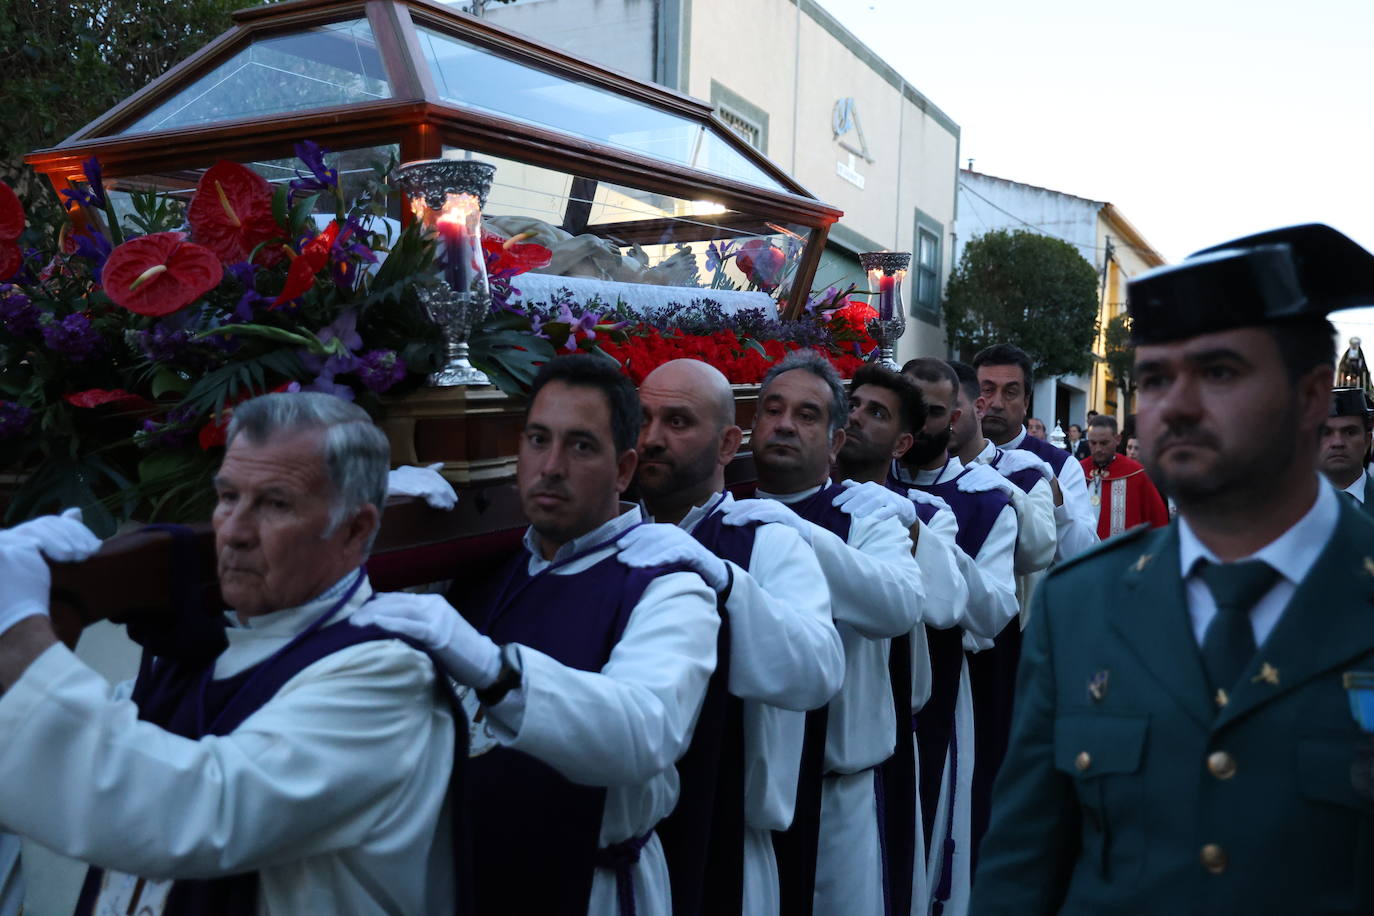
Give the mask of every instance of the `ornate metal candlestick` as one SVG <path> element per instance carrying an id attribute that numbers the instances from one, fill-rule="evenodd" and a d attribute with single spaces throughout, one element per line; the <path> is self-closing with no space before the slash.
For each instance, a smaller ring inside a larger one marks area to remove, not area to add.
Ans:
<path id="1" fill-rule="evenodd" d="M 414 214 L 425 226 L 436 230 L 443 240 L 443 277 L 420 291 L 421 301 L 431 318 L 443 329 L 448 350 L 445 365 L 429 377 L 429 385 L 436 387 L 489 385 L 488 377 L 470 363 L 468 341 L 474 327 L 487 314 L 491 299 L 481 241 L 481 213 L 491 186 L 495 165 L 478 161 L 437 159 L 402 164 L 392 175 L 392 182 L 408 196 Z"/>
<path id="2" fill-rule="evenodd" d="M 911 261 L 911 252 L 863 252 L 859 257 L 861 266 L 867 271 L 871 289 L 877 290 L 878 298 L 876 306 L 879 316 L 870 320 L 868 326 L 869 332 L 878 343 L 877 364 L 894 371 L 900 368 L 894 357 L 895 344 L 904 332 L 905 324 L 901 296 L 901 285 Z"/>

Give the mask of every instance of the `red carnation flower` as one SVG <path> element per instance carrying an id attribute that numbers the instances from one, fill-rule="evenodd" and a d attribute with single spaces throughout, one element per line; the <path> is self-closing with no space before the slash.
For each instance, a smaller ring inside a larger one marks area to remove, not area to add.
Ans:
<path id="1" fill-rule="evenodd" d="M 209 249 L 186 241 L 183 233 L 163 232 L 131 239 L 114 248 L 106 261 L 102 274 L 102 284 L 107 294 L 117 304 L 137 314 L 157 317 L 171 314 L 188 305 L 218 285 L 223 275 L 221 263 Z"/>

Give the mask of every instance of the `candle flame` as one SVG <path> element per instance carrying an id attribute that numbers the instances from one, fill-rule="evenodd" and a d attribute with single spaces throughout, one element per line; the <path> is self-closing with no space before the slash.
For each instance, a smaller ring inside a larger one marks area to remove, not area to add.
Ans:
<path id="1" fill-rule="evenodd" d="M 441 210 L 435 222 L 436 226 L 471 228 L 480 214 L 479 202 L 474 195 L 449 193 Z"/>

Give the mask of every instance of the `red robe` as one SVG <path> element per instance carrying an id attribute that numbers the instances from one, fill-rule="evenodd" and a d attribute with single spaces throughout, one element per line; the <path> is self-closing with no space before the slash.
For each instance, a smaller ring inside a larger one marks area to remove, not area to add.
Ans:
<path id="1" fill-rule="evenodd" d="M 1081 460 L 1091 503 L 1099 510 L 1098 533 L 1101 540 L 1141 524 L 1148 524 L 1152 527 L 1162 527 L 1170 523 L 1166 504 L 1141 464 L 1118 453 L 1105 468 L 1098 468 L 1091 457 Z"/>

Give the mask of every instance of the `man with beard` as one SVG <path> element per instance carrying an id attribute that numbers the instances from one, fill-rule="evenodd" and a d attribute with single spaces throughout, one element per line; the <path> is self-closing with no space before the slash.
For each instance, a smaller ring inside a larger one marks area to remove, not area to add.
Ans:
<path id="1" fill-rule="evenodd" d="M 898 729 L 896 753 L 883 765 L 884 797 L 889 809 L 885 849 L 889 867 L 889 887 L 895 891 L 909 887 L 918 912 L 924 912 L 929 902 L 924 831 L 920 822 L 919 773 L 911 715 L 923 707 L 933 692 L 926 626 L 942 629 L 956 627 L 964 614 L 969 589 L 957 561 L 957 522 L 946 503 L 923 492 L 898 486 L 889 490 L 889 500 L 914 500 L 918 519 L 911 527 L 914 552 L 927 595 L 922 619 L 907 636 L 893 640 L 890 662 Z M 850 383 L 848 423 L 836 467 L 846 479 L 887 485 L 892 461 L 901 459 L 914 441 L 913 432 L 925 423 L 926 407 L 919 389 L 907 377 L 872 364 L 858 369 Z M 906 912 L 908 908 L 898 901 L 891 911 Z M 908 643 L 909 652 L 900 651 Z"/>
<path id="2" fill-rule="evenodd" d="M 1141 464 L 1117 452 L 1120 439 L 1115 418 L 1099 414 L 1090 422 L 1088 440 L 1092 455 L 1080 462 L 1087 478 L 1091 502 L 1099 511 L 1098 536 L 1104 540 L 1136 525 L 1144 524 L 1160 528 L 1169 523 L 1168 508 Z"/>
<path id="3" fill-rule="evenodd" d="M 1023 424 L 1028 408 L 1032 384 L 1031 360 L 1023 350 L 1009 344 L 996 344 L 980 351 L 973 359 L 985 404 L 982 425 L 984 434 L 1002 450 L 1027 449 L 1049 464 L 1055 473 L 1056 503 L 1055 513 L 1058 539 L 1056 559 L 1065 560 L 1096 544 L 1096 520 L 1090 506 L 1080 468 L 1068 452 L 1028 435 Z"/>
<path id="4" fill-rule="evenodd" d="M 662 830 L 673 884 L 674 912 L 777 914 L 780 908 L 778 878 L 771 831 L 785 831 L 792 822 L 804 730 L 804 711 L 825 705 L 839 689 L 845 673 L 841 639 L 832 621 L 826 580 L 810 544 L 810 525 L 776 503 L 767 503 L 782 521 L 734 523 L 755 500 L 736 501 L 725 487 L 725 471 L 741 443 L 732 391 L 726 377 L 704 361 L 684 359 L 668 362 L 647 375 L 639 389 L 644 418 L 638 442 L 637 489 L 652 519 L 678 527 L 657 526 L 678 537 L 663 537 L 657 562 L 677 561 L 704 568 L 714 567 L 732 582 L 722 601 L 729 647 L 712 680 L 713 694 L 723 674 L 731 700 L 708 698 L 690 751 L 681 763 L 683 796 Z M 698 848 L 682 848 L 686 839 L 707 834 L 709 858 Z M 693 831 L 688 825 L 709 819 L 709 829 Z"/>
<path id="5" fill-rule="evenodd" d="M 879 485 L 868 483 L 847 487 L 829 482 L 830 465 L 843 443 L 847 409 L 845 391 L 830 363 L 813 350 L 793 352 L 769 370 L 761 387 L 752 439 L 760 497 L 777 500 L 811 523 L 811 543 L 826 577 L 832 612 L 846 654 L 844 685 L 824 711 L 810 714 L 794 826 L 777 844 L 784 897 L 792 886 L 805 886 L 808 872 L 814 874 L 813 912 L 824 914 L 882 914 L 886 904 L 876 769 L 895 752 L 897 727 L 888 663 L 891 638 L 906 635 L 921 617 L 925 595 L 920 570 L 912 555 L 908 526 L 915 518 L 914 506 L 906 501 L 908 516 L 899 522 Z M 871 513 L 856 510 L 875 495 L 884 501 Z M 823 751 L 816 760 L 807 755 L 813 747 Z M 814 842 L 807 834 L 818 829 Z"/>
<path id="6" fill-rule="evenodd" d="M 1374 479 L 1365 471 L 1365 461 L 1371 446 L 1371 416 L 1363 389 L 1346 388 L 1333 390 L 1329 418 L 1321 425 L 1319 468 L 1336 489 L 1343 491 L 1367 513 L 1374 514 Z"/>
<path id="7" fill-rule="evenodd" d="M 1133 279 L 1127 290 L 1139 387 L 1137 420 L 1150 472 L 1178 502 L 1179 518 L 1165 529 L 1137 528 L 1052 571 L 1038 590 L 1023 649 L 1016 723 L 977 877 L 973 914 L 1134 913 L 1370 913 L 1374 908 L 1370 845 L 1374 806 L 1358 794 L 1351 778 L 1360 736 L 1342 685 L 1343 671 L 1374 670 L 1374 526 L 1317 474 L 1316 432 L 1328 414 L 1334 356 L 1328 310 L 1374 303 L 1374 257 L 1334 229 L 1311 224 L 1238 239 Z"/>
<path id="8" fill-rule="evenodd" d="M 964 468 L 958 457 L 949 452 L 953 429 L 962 416 L 955 405 L 960 383 L 951 366 L 936 358 L 910 360 L 902 369 L 922 393 L 927 406 L 927 420 L 902 462 L 893 464 L 899 481 L 943 500 L 951 506 L 959 525 L 956 543 L 971 562 L 961 564 L 970 592 L 960 630 L 928 630 L 932 667 L 932 698 L 916 717 L 921 759 L 923 817 L 930 853 L 930 878 L 935 902 L 950 913 L 962 913 L 966 905 L 974 850 L 973 813 L 983 802 L 973 803 L 972 790 L 976 764 L 972 684 L 965 649 L 977 651 L 981 640 L 993 640 L 1019 616 L 1014 589 L 1014 556 L 1017 533 L 1016 513 L 1009 494 L 1017 487 L 988 467 Z"/>
<path id="9" fill-rule="evenodd" d="M 637 466 L 635 447 L 642 416 L 635 388 L 617 368 L 589 355 L 556 357 L 541 368 L 531 388 L 519 450 L 516 485 L 529 522 L 522 550 L 483 587 L 464 595 L 464 619 L 440 596 L 428 595 L 372 612 L 368 621 L 409 636 L 433 650 L 459 684 L 471 688 L 473 754 L 464 773 L 463 809 L 472 823 L 475 912 L 612 916 L 636 906 L 646 913 L 670 912 L 670 878 L 656 826 L 673 808 L 679 787 L 675 763 L 687 749 L 717 656 L 717 594 L 729 590 L 728 572 L 707 582 L 680 563 L 655 560 L 661 526 L 644 524 L 640 507 L 619 501 Z"/>

